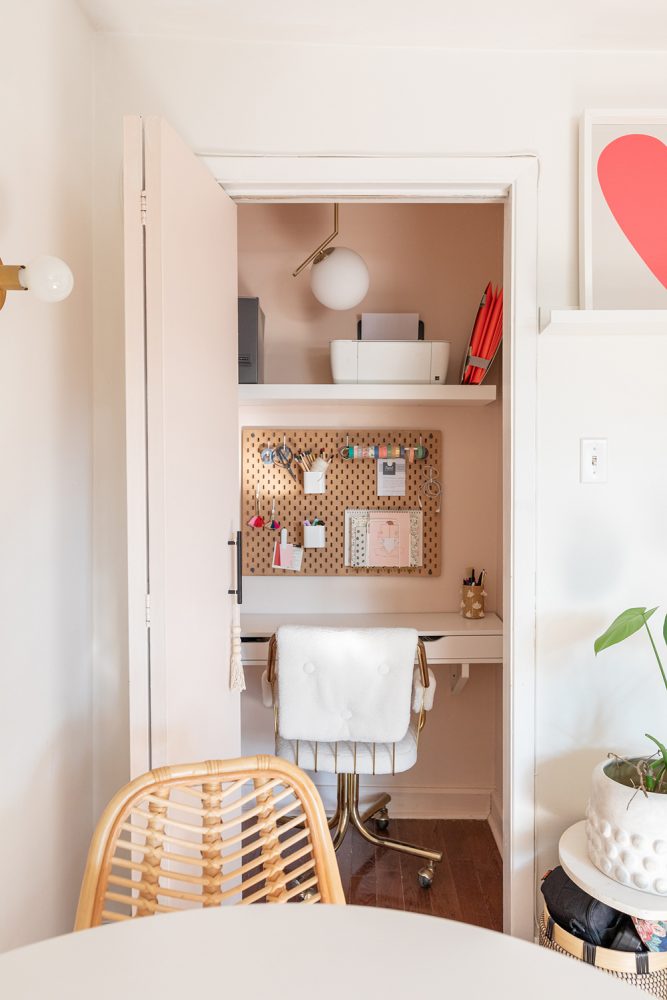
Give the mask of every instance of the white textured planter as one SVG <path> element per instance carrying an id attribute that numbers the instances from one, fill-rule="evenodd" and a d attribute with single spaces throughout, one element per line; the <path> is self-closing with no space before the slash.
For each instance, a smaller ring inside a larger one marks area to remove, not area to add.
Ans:
<path id="1" fill-rule="evenodd" d="M 667 895 L 667 795 L 651 793 L 646 795 L 616 781 L 604 772 L 615 769 L 614 761 L 602 761 L 593 771 L 590 797 L 586 812 L 586 830 L 589 857 L 599 870 L 619 883 L 659 895 Z"/>

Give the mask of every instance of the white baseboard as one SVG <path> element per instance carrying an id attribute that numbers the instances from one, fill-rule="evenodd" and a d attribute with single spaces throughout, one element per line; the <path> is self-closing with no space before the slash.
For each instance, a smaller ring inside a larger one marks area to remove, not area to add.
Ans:
<path id="1" fill-rule="evenodd" d="M 488 822 L 499 852 L 502 859 L 503 856 L 503 825 L 502 810 L 494 789 L 490 796 L 490 811 L 488 817 Z"/>
<path id="2" fill-rule="evenodd" d="M 372 784 L 364 782 L 360 798 L 360 806 L 362 811 L 384 792 L 391 794 L 390 815 L 396 818 L 431 819 L 488 819 L 491 808 L 491 789 L 453 789 L 438 787 L 412 787 L 408 786 L 392 787 L 382 783 Z M 336 799 L 336 784 L 316 782 L 328 814 L 334 810 Z"/>

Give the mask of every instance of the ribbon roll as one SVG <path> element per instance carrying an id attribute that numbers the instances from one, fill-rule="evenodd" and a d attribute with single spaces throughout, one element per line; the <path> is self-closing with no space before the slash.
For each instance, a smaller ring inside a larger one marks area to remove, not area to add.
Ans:
<path id="1" fill-rule="evenodd" d="M 371 445 L 367 446 L 351 445 L 341 446 L 338 450 L 339 457 L 344 460 L 375 459 L 393 459 L 406 458 L 410 464 L 418 460 L 425 460 L 429 455 L 428 449 L 425 445 L 406 446 L 395 444 L 388 445 Z"/>

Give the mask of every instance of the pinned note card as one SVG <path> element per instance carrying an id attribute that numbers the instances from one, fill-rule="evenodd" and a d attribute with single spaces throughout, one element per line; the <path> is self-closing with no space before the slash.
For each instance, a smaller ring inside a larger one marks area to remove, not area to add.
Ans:
<path id="1" fill-rule="evenodd" d="M 303 547 L 286 542 L 287 533 L 284 528 L 281 534 L 281 539 L 276 541 L 274 545 L 272 564 L 273 569 L 289 570 L 297 572 L 301 570 L 303 555 Z"/>
<path id="2" fill-rule="evenodd" d="M 406 459 L 378 459 L 376 463 L 377 469 L 377 487 L 376 492 L 379 497 L 401 497 L 406 495 Z"/>

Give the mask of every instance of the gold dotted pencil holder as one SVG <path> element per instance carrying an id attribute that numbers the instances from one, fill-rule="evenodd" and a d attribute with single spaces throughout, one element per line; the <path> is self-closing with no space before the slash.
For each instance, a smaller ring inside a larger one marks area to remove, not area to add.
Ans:
<path id="1" fill-rule="evenodd" d="M 464 585 L 461 590 L 460 612 L 463 617 L 469 619 L 480 619 L 485 617 L 485 598 L 487 594 L 483 585 Z"/>

